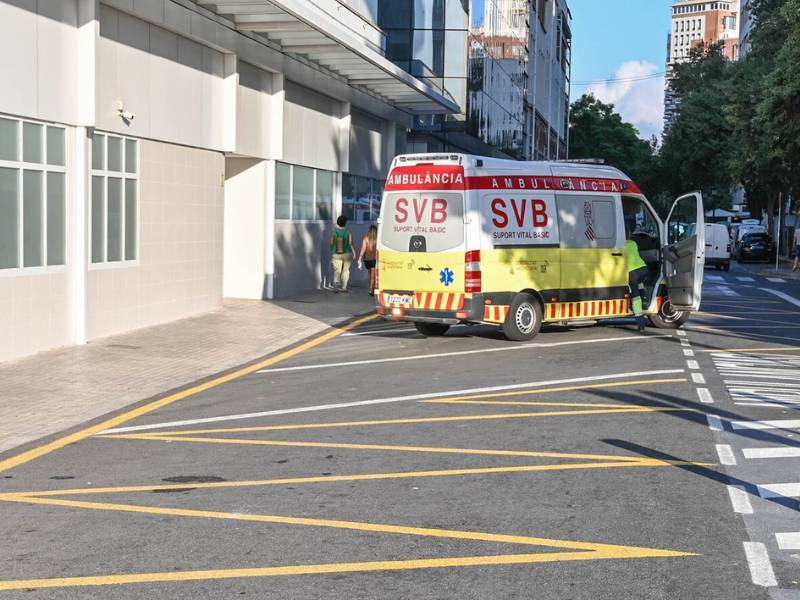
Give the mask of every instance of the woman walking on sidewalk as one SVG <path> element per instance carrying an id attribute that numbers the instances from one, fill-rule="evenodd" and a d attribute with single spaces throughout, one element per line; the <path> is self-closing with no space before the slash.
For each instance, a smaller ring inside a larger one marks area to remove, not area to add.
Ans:
<path id="1" fill-rule="evenodd" d="M 342 292 L 349 293 L 347 289 L 354 252 L 354 246 L 351 232 L 345 228 L 348 219 L 343 215 L 338 217 L 336 222 L 337 226 L 334 230 L 331 239 L 332 263 L 334 271 L 333 286 L 335 291 L 338 282 Z"/>
<path id="2" fill-rule="evenodd" d="M 359 269 L 362 265 L 367 267 L 369 279 L 369 295 L 374 296 L 376 274 L 377 246 L 377 227 L 372 224 L 362 242 L 359 258 Z"/>

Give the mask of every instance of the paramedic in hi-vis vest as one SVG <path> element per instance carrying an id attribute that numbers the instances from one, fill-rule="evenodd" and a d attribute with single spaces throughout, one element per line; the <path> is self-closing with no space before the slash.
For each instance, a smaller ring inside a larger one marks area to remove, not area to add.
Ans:
<path id="1" fill-rule="evenodd" d="M 629 226 L 627 229 L 627 240 L 626 242 L 629 285 L 631 296 L 633 312 L 636 318 L 638 330 L 643 333 L 645 329 L 645 319 L 643 313 L 643 304 L 647 299 L 644 285 L 644 281 L 648 273 L 647 265 L 641 257 L 637 243 L 631 239 L 631 230 Z"/>

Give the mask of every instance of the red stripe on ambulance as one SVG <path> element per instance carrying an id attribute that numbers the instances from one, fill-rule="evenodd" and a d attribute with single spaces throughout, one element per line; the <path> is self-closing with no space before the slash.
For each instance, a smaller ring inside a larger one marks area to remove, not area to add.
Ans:
<path id="1" fill-rule="evenodd" d="M 626 192 L 633 193 L 642 193 L 637 185 L 629 180 L 612 178 L 542 176 L 524 175 L 516 174 L 466 177 L 462 165 L 423 165 L 399 166 L 391 170 L 385 186 L 385 191 L 422 190 L 521 190 L 544 191 L 570 191 L 604 193 Z"/>

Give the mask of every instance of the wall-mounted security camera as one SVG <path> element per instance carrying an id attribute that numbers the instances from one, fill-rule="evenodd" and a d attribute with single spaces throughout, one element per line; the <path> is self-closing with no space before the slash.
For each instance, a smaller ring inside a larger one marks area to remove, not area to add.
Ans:
<path id="1" fill-rule="evenodd" d="M 134 120 L 135 116 L 132 112 L 124 110 L 123 102 L 120 99 L 117 103 L 117 110 L 118 114 L 126 124 L 130 124 L 130 122 Z"/>

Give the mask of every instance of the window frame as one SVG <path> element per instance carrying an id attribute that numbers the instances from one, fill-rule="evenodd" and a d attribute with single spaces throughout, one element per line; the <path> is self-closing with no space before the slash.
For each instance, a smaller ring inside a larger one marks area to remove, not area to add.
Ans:
<path id="1" fill-rule="evenodd" d="M 289 188 L 288 193 L 289 201 L 288 210 L 289 218 L 280 218 L 276 216 L 277 206 L 277 201 L 274 202 L 272 213 L 272 217 L 276 223 L 332 223 L 334 220 L 334 216 L 336 205 L 337 193 L 339 195 L 337 179 L 338 172 L 334 171 L 279 161 L 275 161 L 276 166 L 283 165 L 289 168 Z M 294 203 L 294 171 L 295 167 L 309 169 L 312 171 L 312 189 L 311 193 L 313 213 L 315 218 L 311 219 L 293 219 Z M 317 203 L 318 193 L 318 173 L 332 173 L 333 181 L 330 206 L 331 215 L 330 219 L 320 219 L 316 218 L 318 214 L 318 207 Z M 272 184 L 272 188 L 273 197 L 277 199 L 277 174 Z"/>
<path id="2" fill-rule="evenodd" d="M 68 260 L 68 207 L 69 179 L 67 166 L 69 162 L 68 147 L 68 131 L 66 126 L 54 122 L 42 121 L 18 117 L 2 113 L 0 118 L 17 123 L 16 160 L 0 159 L 0 168 L 16 171 L 17 193 L 17 221 L 16 225 L 17 239 L 17 267 L 0 268 L 0 277 L 27 275 L 61 273 L 66 271 Z M 40 211 L 41 240 L 39 246 L 42 264 L 35 266 L 25 266 L 24 245 L 24 175 L 26 171 L 38 172 L 41 176 Z M 64 183 L 63 206 L 64 223 L 62 232 L 63 250 L 63 262 L 59 264 L 48 264 L 48 173 L 62 173 Z M 41 161 L 37 163 L 25 161 L 24 150 L 24 124 L 36 125 L 41 128 L 40 136 Z M 63 165 L 48 164 L 47 137 L 48 128 L 60 129 L 63 133 Z"/>
<path id="3" fill-rule="evenodd" d="M 140 178 L 141 164 L 139 139 L 110 132 L 94 130 L 91 146 L 89 188 L 90 192 L 87 210 L 87 230 L 88 235 L 87 256 L 89 270 L 97 270 L 136 267 L 140 265 L 141 245 L 141 191 Z M 121 199 L 120 224 L 120 244 L 121 260 L 108 261 L 108 178 L 120 180 Z M 92 255 L 94 238 L 93 225 L 93 181 L 95 177 L 103 177 L 103 241 L 102 248 L 103 260 L 95 261 Z M 135 213 L 136 217 L 135 246 L 135 259 L 125 259 L 126 245 L 126 210 L 127 188 L 126 183 L 129 179 L 136 181 Z M 108 158 L 109 146 L 108 142 L 110 138 L 120 139 L 121 171 L 108 170 Z M 95 148 L 94 138 L 99 135 L 104 137 L 103 148 L 103 169 L 94 168 Z M 127 163 L 127 154 L 126 149 L 127 141 L 134 141 L 136 148 L 135 153 L 136 171 L 132 173 L 126 171 Z"/>

